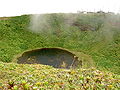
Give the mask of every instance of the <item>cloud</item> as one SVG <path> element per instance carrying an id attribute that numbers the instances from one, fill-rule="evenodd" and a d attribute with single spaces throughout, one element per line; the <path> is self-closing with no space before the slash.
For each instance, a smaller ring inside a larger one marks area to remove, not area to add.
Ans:
<path id="1" fill-rule="evenodd" d="M 101 10 L 105 11 L 120 12 L 120 1 L 118 0 L 114 0 L 114 3 L 113 0 L 1 0 L 0 5 L 0 12 L 1 10 L 0 16 L 9 16 L 13 15 L 16 16 L 14 15 L 29 14 L 47 13 L 58 12 L 77 12 L 77 10 L 92 11 L 96 11 Z"/>

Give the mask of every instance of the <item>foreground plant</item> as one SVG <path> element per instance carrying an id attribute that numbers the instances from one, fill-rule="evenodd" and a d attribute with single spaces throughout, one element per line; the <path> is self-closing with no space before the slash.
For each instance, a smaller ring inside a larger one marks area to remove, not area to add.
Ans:
<path id="1" fill-rule="evenodd" d="M 6 64 L 2 63 L 2 64 L 0 67 L 0 75 L 7 73 L 1 77 L 3 78 L 1 80 L 0 78 L 0 82 L 2 82 L 0 85 L 0 89 L 5 90 L 42 90 L 47 90 L 52 89 L 56 90 L 61 89 L 69 90 L 67 89 L 78 90 L 103 90 L 101 89 L 110 90 L 119 90 L 120 88 L 120 75 L 115 74 L 108 72 L 98 70 L 94 68 L 84 69 L 56 69 L 50 66 L 40 65 L 36 64 L 32 65 L 24 64 L 26 65 L 10 64 Z M 13 68 L 14 66 L 16 66 L 16 68 Z M 11 67 L 13 69 L 11 71 Z"/>

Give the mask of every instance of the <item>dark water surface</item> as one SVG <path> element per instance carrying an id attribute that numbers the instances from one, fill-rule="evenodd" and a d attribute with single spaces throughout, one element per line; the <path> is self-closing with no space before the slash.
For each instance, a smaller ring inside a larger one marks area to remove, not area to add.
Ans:
<path id="1" fill-rule="evenodd" d="M 76 59 L 79 59 L 74 57 L 76 56 L 70 52 L 67 51 L 62 49 L 54 48 L 41 48 L 43 49 L 38 49 L 30 51 L 28 51 L 22 54 L 22 56 L 18 58 L 18 59 L 17 63 L 22 64 L 35 64 L 35 63 L 39 64 L 48 65 L 52 66 L 56 68 L 65 68 L 76 67 L 78 62 L 78 60 Z"/>

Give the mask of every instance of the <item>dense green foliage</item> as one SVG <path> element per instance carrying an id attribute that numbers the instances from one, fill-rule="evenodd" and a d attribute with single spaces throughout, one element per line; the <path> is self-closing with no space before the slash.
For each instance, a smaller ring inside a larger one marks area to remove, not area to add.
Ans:
<path id="1" fill-rule="evenodd" d="M 119 90 L 120 88 L 120 75 L 116 75 L 112 73 L 105 71 L 104 72 L 94 69 L 96 68 L 86 69 L 75 69 L 77 70 L 69 69 L 70 70 L 62 69 L 56 69 L 50 66 L 35 64 L 32 65 L 24 64 L 19 65 L 14 63 L 4 64 L 6 63 L 0 63 L 0 82 L 3 82 L 1 83 L 0 84 L 0 89 L 5 90 L 43 90 Z M 9 80 L 8 81 L 8 82 L 5 81 Z"/>

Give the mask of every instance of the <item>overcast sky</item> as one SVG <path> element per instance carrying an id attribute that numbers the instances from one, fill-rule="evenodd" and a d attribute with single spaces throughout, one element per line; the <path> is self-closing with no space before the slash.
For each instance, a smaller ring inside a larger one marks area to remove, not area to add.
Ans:
<path id="1" fill-rule="evenodd" d="M 46 13 L 63 12 L 69 13 L 69 12 L 86 11 L 97 11 L 102 10 L 108 12 L 108 11 L 118 13 L 120 13 L 120 0 L 0 0 L 0 17 L 5 16 L 13 16 L 25 14 L 35 14 Z"/>

